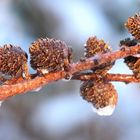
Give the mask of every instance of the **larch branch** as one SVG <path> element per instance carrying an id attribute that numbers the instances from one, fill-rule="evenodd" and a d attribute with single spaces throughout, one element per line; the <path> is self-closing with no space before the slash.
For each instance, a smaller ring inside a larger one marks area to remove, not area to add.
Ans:
<path id="1" fill-rule="evenodd" d="M 73 75 L 81 71 L 87 70 L 95 67 L 105 63 L 112 62 L 118 59 L 126 57 L 132 55 L 138 54 L 140 51 L 140 46 L 126 47 L 124 45 L 123 49 L 109 53 L 104 54 L 89 58 L 84 60 L 85 61 L 80 61 L 76 63 L 74 63 L 69 66 L 69 70 L 66 72 L 65 71 L 61 71 L 54 73 L 50 73 L 43 76 L 38 76 L 34 77 L 29 80 L 23 80 L 15 82 L 10 84 L 2 85 L 0 88 L 0 100 L 3 100 L 11 96 L 24 93 L 45 85 L 54 81 L 56 81 L 65 78 L 66 75 Z M 136 80 L 135 78 L 127 75 L 126 77 L 120 76 L 125 82 L 129 82 L 130 79 Z M 117 76 L 114 76 L 114 79 L 116 82 L 118 74 Z M 108 77 L 109 79 L 109 76 Z"/>

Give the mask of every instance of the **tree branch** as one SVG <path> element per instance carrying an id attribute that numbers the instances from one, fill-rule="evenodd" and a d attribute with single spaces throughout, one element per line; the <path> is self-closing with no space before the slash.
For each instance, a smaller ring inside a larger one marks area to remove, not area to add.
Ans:
<path id="1" fill-rule="evenodd" d="M 67 72 L 63 71 L 61 71 L 54 73 L 50 73 L 40 77 L 38 76 L 32 76 L 31 74 L 31 79 L 29 80 L 25 80 L 20 77 L 20 78 L 15 80 L 14 82 L 12 81 L 10 81 L 0 87 L 0 100 L 3 100 L 11 96 L 13 96 L 17 94 L 21 94 L 32 90 L 50 83 L 64 78 L 68 75 L 73 76 L 77 73 L 81 71 L 87 70 L 95 67 L 105 63 L 109 63 L 121 58 L 123 58 L 132 55 L 138 54 L 140 51 L 140 46 L 126 47 L 124 45 L 123 49 L 109 53 L 104 54 L 89 58 L 84 60 L 85 61 L 80 61 L 76 63 L 69 65 L 69 68 Z M 124 81 L 125 82 L 129 82 L 130 79 L 136 80 L 133 76 L 131 77 L 130 75 L 126 75 L 126 77 L 124 77 L 123 75 L 118 77 L 122 78 Z M 116 81 L 119 81 L 119 79 L 117 80 L 117 76 L 118 76 L 117 74 L 115 77 L 114 75 L 114 80 Z M 108 78 L 109 80 L 109 75 Z"/>
<path id="2" fill-rule="evenodd" d="M 120 82 L 131 83 L 129 82 L 134 83 L 139 83 L 140 81 L 140 79 L 135 78 L 135 76 L 130 74 L 113 74 L 107 73 L 103 79 L 107 81 Z M 101 78 L 96 75 L 97 74 L 91 73 L 82 73 L 75 75 L 71 78 L 74 80 L 79 80 L 84 81 L 93 80 L 93 81 L 99 78 Z"/>

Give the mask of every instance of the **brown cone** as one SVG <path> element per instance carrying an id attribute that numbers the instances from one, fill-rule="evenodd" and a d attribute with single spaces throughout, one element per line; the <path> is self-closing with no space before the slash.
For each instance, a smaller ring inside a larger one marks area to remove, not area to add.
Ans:
<path id="1" fill-rule="evenodd" d="M 126 64 L 129 68 L 129 69 L 133 71 L 133 72 L 136 77 L 136 78 L 140 78 L 140 58 L 136 56 L 129 56 L 124 58 L 124 63 L 126 63 Z M 137 45 L 138 41 L 137 43 L 137 40 L 128 38 L 127 39 L 120 41 L 120 46 L 126 45 L 125 46 L 129 47 Z"/>
<path id="2" fill-rule="evenodd" d="M 71 61 L 72 51 L 72 49 L 67 47 L 67 45 L 62 41 L 54 39 L 44 38 L 40 38 L 32 43 L 29 49 L 29 50 L 31 57 L 30 63 L 32 68 L 41 72 L 41 73 L 45 73 L 42 71 L 45 70 L 48 72 L 55 72 L 61 70 L 66 70 L 68 65 Z"/>
<path id="3" fill-rule="evenodd" d="M 19 46 L 15 46 L 8 44 L 0 48 L 0 71 L 2 74 L 7 75 L 13 77 L 18 77 L 23 76 L 25 79 L 24 75 L 25 73 L 25 76 L 28 76 L 28 71 L 27 60 L 28 58 L 27 53 L 22 50 Z"/>
<path id="4" fill-rule="evenodd" d="M 83 98 L 84 99 L 89 102 L 93 104 L 93 105 L 96 109 L 103 108 L 107 106 L 111 106 L 109 105 L 115 106 L 117 104 L 118 96 L 117 92 L 114 87 L 111 83 L 107 82 L 106 83 L 102 81 L 98 82 L 91 81 L 87 81 L 82 84 L 80 89 L 81 95 Z"/>
<path id="5" fill-rule="evenodd" d="M 134 16 L 128 18 L 127 23 L 126 21 L 125 25 L 128 30 L 132 35 L 133 36 L 137 39 L 139 40 L 140 38 L 140 15 L 139 14 L 135 14 Z"/>
<path id="6" fill-rule="evenodd" d="M 130 70 L 132 70 L 136 78 L 140 78 L 140 58 L 135 57 L 131 56 L 128 56 L 127 59 L 126 57 L 124 62 L 126 63 Z"/>
<path id="7" fill-rule="evenodd" d="M 94 36 L 93 37 L 89 37 L 86 43 L 85 48 L 85 57 L 87 58 L 92 57 L 99 54 L 103 54 L 106 53 L 111 52 L 111 48 L 103 41 L 105 40 L 100 40 L 96 38 L 98 37 Z M 110 62 L 112 63 L 107 63 L 96 67 L 93 69 L 92 69 L 94 73 L 99 74 L 97 75 L 104 76 L 107 72 L 107 71 L 111 69 L 114 64 L 114 62 Z"/>
<path id="8" fill-rule="evenodd" d="M 105 40 L 100 40 L 96 38 L 98 37 L 94 36 L 93 37 L 89 37 L 86 43 L 85 48 L 86 49 L 85 52 L 85 57 L 87 58 L 92 57 L 98 54 L 101 54 L 106 53 L 111 51 L 111 48 L 103 41 Z"/>

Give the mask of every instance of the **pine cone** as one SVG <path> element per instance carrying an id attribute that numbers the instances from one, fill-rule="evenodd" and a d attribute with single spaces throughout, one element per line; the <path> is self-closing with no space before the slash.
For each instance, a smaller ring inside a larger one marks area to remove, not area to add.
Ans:
<path id="1" fill-rule="evenodd" d="M 98 54 L 101 54 L 106 53 L 111 51 L 111 48 L 103 41 L 105 40 L 100 40 L 96 38 L 98 37 L 95 36 L 93 37 L 89 37 L 86 43 L 85 48 L 85 57 L 87 58 L 92 57 Z"/>
<path id="2" fill-rule="evenodd" d="M 23 78 L 26 78 L 26 75 L 28 78 L 28 70 L 27 61 L 28 57 L 27 53 L 22 50 L 19 46 L 15 46 L 8 44 L 0 48 L 0 72 L 6 76 L 9 76 L 17 78 L 18 77 L 23 76 Z"/>
<path id="3" fill-rule="evenodd" d="M 128 18 L 127 23 L 126 21 L 125 25 L 128 30 L 132 35 L 133 36 L 137 39 L 139 40 L 140 38 L 140 15 L 139 14 L 135 14 L 134 16 Z"/>
<path id="4" fill-rule="evenodd" d="M 132 70 L 135 76 L 135 77 L 139 79 L 140 77 L 140 58 L 135 57 L 131 56 L 130 55 L 127 59 L 126 58 L 124 62 L 126 63 L 130 70 Z"/>
<path id="5" fill-rule="evenodd" d="M 127 38 L 125 39 L 120 41 L 120 42 L 119 46 L 122 47 L 123 45 L 129 47 L 137 45 L 138 41 L 135 39 Z"/>
<path id="6" fill-rule="evenodd" d="M 93 57 L 93 56 L 106 53 L 111 52 L 111 48 L 103 41 L 105 40 L 101 40 L 97 39 L 97 37 L 95 36 L 93 37 L 89 37 L 86 43 L 85 48 L 85 56 L 86 58 Z M 103 64 L 92 69 L 93 72 L 101 76 L 104 76 L 107 72 L 107 71 L 111 69 L 115 62 L 113 62 L 109 63 Z"/>
<path id="7" fill-rule="evenodd" d="M 136 78 L 140 78 L 140 57 L 137 56 L 139 55 L 134 55 L 136 56 L 129 56 L 124 58 L 124 63 L 126 63 L 126 65 L 130 68 L 128 69 L 132 70 Z M 120 46 L 123 46 L 124 45 L 128 47 L 134 46 L 138 44 L 138 43 L 136 39 L 132 39 L 128 38 L 124 40 L 121 40 L 120 42 Z"/>
<path id="8" fill-rule="evenodd" d="M 83 98 L 84 99 L 89 102 L 93 104 L 93 106 L 96 110 L 96 112 L 100 115 L 110 115 L 112 114 L 115 107 L 117 103 L 118 97 L 118 95 L 115 89 L 114 90 L 114 86 L 111 83 L 107 82 L 106 83 L 102 81 L 97 82 L 91 81 L 87 81 L 82 84 L 80 89 L 81 95 Z M 108 110 L 109 109 L 111 110 Z"/>
<path id="9" fill-rule="evenodd" d="M 36 41 L 33 42 L 30 47 L 29 50 L 31 57 L 30 63 L 32 68 L 36 70 L 37 70 L 43 74 L 50 72 L 55 72 L 61 70 L 66 70 L 68 66 L 69 63 L 71 63 L 72 49 L 67 47 L 67 45 L 62 41 L 54 39 L 45 38 L 41 38 Z"/>

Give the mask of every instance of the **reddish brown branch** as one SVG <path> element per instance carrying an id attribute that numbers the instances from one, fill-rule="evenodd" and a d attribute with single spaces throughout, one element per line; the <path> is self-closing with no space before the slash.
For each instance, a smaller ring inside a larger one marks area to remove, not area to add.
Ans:
<path id="1" fill-rule="evenodd" d="M 140 79 L 137 79 L 133 76 L 135 75 L 125 74 L 111 74 L 109 73 L 103 78 L 107 81 L 122 82 L 128 83 L 132 82 L 130 83 L 139 83 L 140 81 Z M 98 78 L 96 74 L 92 73 L 93 74 L 89 73 L 84 73 L 86 74 L 82 73 L 80 74 L 74 75 L 72 79 L 75 80 L 87 81 L 88 80 L 96 80 Z"/>
<path id="2" fill-rule="evenodd" d="M 41 77 L 37 77 L 29 80 L 21 80 L 21 82 L 20 83 L 17 79 L 18 82 L 13 83 L 8 85 L 4 85 L 0 87 L 0 100 L 2 100 L 6 99 L 6 98 L 17 94 L 21 94 L 32 90 L 49 83 L 54 81 L 59 80 L 63 78 L 67 75 L 74 75 L 74 74 L 84 70 L 87 70 L 101 64 L 114 61 L 121 58 L 131 55 L 134 55 L 140 52 L 140 46 L 135 46 L 128 48 L 128 47 L 118 51 L 116 51 L 109 53 L 94 57 L 84 60 L 86 61 L 82 61 L 75 63 L 71 64 L 70 67 L 69 71 L 67 73 L 63 71 L 61 71 L 54 73 L 50 73 L 46 75 Z M 127 81 L 129 79 L 131 79 L 127 77 Z"/>
<path id="3" fill-rule="evenodd" d="M 51 73 L 46 75 L 43 77 L 37 77 L 33 79 L 29 80 L 26 80 L 19 83 L 17 82 L 16 84 L 10 85 L 12 84 L 8 85 L 4 85 L 0 87 L 0 100 L 2 100 L 6 99 L 6 98 L 17 94 L 21 94 L 32 90 L 44 85 L 49 83 L 60 79 L 65 76 L 65 73 L 62 71 L 55 73 Z"/>
<path id="4" fill-rule="evenodd" d="M 89 58 L 84 61 L 72 64 L 71 67 L 70 73 L 72 74 L 80 71 L 89 69 L 102 64 L 112 62 L 118 59 L 123 58 L 128 56 L 133 55 L 140 53 L 140 46 L 125 47 L 124 45 L 124 47 L 122 46 L 123 49 L 116 51 L 100 55 L 100 56 L 98 55 L 94 57 Z"/>
<path id="5" fill-rule="evenodd" d="M 107 80 L 112 81 L 123 82 L 128 83 L 132 82 L 130 83 L 139 83 L 140 81 L 140 79 L 137 79 L 133 76 L 135 75 L 123 74 L 107 74 L 106 77 Z"/>

